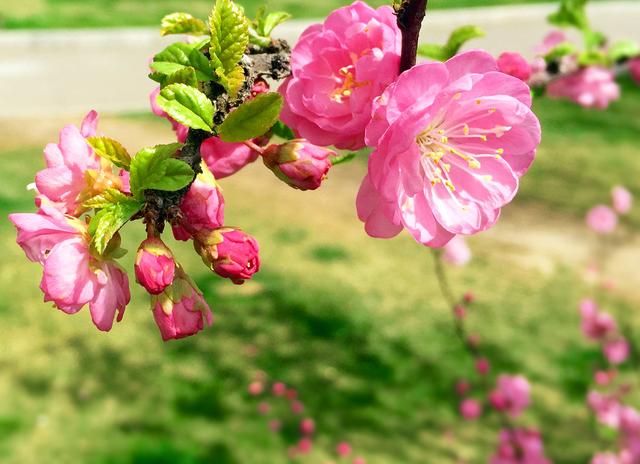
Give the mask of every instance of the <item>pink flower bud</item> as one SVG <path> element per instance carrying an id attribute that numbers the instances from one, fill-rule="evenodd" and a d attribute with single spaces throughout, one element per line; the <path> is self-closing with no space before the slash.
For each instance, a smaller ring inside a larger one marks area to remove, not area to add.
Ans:
<path id="1" fill-rule="evenodd" d="M 627 214 L 631 209 L 633 201 L 633 198 L 630 192 L 625 188 L 621 186 L 615 186 L 612 190 L 612 194 L 613 206 L 614 210 L 619 214 Z"/>
<path id="2" fill-rule="evenodd" d="M 281 421 L 276 419 L 272 419 L 274 420 L 269 421 L 268 425 L 269 429 L 273 432 L 277 432 L 281 429 L 282 425 Z"/>
<path id="3" fill-rule="evenodd" d="M 637 57 L 632 59 L 628 61 L 628 66 L 631 76 L 638 85 L 640 85 L 640 57 Z"/>
<path id="4" fill-rule="evenodd" d="M 532 71 L 530 64 L 527 61 L 520 53 L 514 52 L 504 52 L 498 57 L 497 62 L 499 71 L 517 78 L 525 82 L 531 77 Z"/>
<path id="5" fill-rule="evenodd" d="M 309 437 L 305 437 L 301 439 L 300 439 L 297 446 L 298 451 L 302 454 L 306 454 L 310 452 L 312 447 L 312 441 Z"/>
<path id="6" fill-rule="evenodd" d="M 628 358 L 630 349 L 629 344 L 627 340 L 623 338 L 618 339 L 609 341 L 604 345 L 603 350 L 605 356 L 609 362 L 614 365 L 617 365 L 622 363 Z"/>
<path id="7" fill-rule="evenodd" d="M 475 296 L 473 292 L 469 291 L 465 293 L 463 297 L 463 301 L 468 304 L 470 304 L 474 302 L 475 300 Z"/>
<path id="8" fill-rule="evenodd" d="M 256 381 L 254 381 L 249 385 L 248 390 L 249 394 L 253 396 L 255 396 L 260 395 L 263 391 L 263 386 L 262 382 Z"/>
<path id="9" fill-rule="evenodd" d="M 470 391 L 471 387 L 468 381 L 464 380 L 459 380 L 456 384 L 455 389 L 457 394 L 461 396 L 465 395 Z"/>
<path id="10" fill-rule="evenodd" d="M 366 460 L 362 457 L 359 456 L 353 459 L 352 464 L 366 464 Z"/>
<path id="11" fill-rule="evenodd" d="M 271 408 L 270 404 L 266 402 L 262 401 L 264 402 L 259 403 L 257 408 L 259 413 L 262 415 L 266 415 L 270 412 Z"/>
<path id="12" fill-rule="evenodd" d="M 301 190 L 314 190 L 318 188 L 326 177 L 331 165 L 329 156 L 336 153 L 328 149 L 314 145 L 303 139 L 297 139 L 278 145 L 271 145 L 265 149 L 263 156 L 264 164 L 273 171 L 276 176 L 291 186 Z"/>
<path id="13" fill-rule="evenodd" d="M 478 418 L 482 413 L 482 406 L 476 399 L 467 398 L 461 402 L 460 407 L 460 413 L 464 419 L 469 420 L 474 420 Z"/>
<path id="14" fill-rule="evenodd" d="M 608 234 L 614 231 L 618 222 L 617 214 L 610 208 L 604 205 L 598 205 L 591 209 L 586 216 L 587 225 L 594 231 L 600 234 Z"/>
<path id="15" fill-rule="evenodd" d="M 284 395 L 286 391 L 286 386 L 284 383 L 280 382 L 275 382 L 272 387 L 272 391 L 273 395 L 278 396 L 284 396 Z"/>
<path id="16" fill-rule="evenodd" d="M 500 375 L 497 380 L 496 389 L 490 395 L 490 402 L 495 409 L 499 411 L 506 411 L 512 416 L 518 416 L 530 404 L 530 386 L 526 378 L 520 375 L 515 376 L 505 375 Z"/>
<path id="17" fill-rule="evenodd" d="M 460 305 L 456 305 L 454 309 L 454 314 L 457 319 L 462 320 L 466 317 L 466 308 Z"/>
<path id="18" fill-rule="evenodd" d="M 475 366 L 476 370 L 480 375 L 484 375 L 488 374 L 490 368 L 490 364 L 488 360 L 485 358 L 478 358 L 476 361 Z"/>
<path id="19" fill-rule="evenodd" d="M 352 449 L 350 444 L 346 442 L 340 442 L 336 447 L 336 452 L 339 456 L 343 457 L 347 456 L 351 453 Z"/>
<path id="20" fill-rule="evenodd" d="M 292 388 L 291 389 L 287 389 L 285 393 L 285 397 L 290 400 L 293 400 L 297 398 L 298 394 L 296 390 Z"/>
<path id="21" fill-rule="evenodd" d="M 240 284 L 249 279 L 258 271 L 260 266 L 258 245 L 254 238 L 236 228 L 223 227 L 200 234 L 195 238 L 194 247 L 204 262 L 208 266 L 221 277 L 228 278 L 236 284 Z"/>
<path id="22" fill-rule="evenodd" d="M 594 380 L 598 385 L 603 386 L 610 384 L 613 379 L 614 379 L 616 375 L 616 371 L 614 370 L 604 371 L 600 370 L 595 372 L 594 376 Z"/>
<path id="23" fill-rule="evenodd" d="M 259 79 L 256 79 L 251 89 L 251 97 L 255 98 L 258 95 L 264 93 L 269 92 L 270 88 L 269 84 L 263 79 L 261 78 L 257 78 Z"/>
<path id="24" fill-rule="evenodd" d="M 307 435 L 311 435 L 314 433 L 315 429 L 315 423 L 312 419 L 308 418 L 304 418 L 300 423 L 300 430 L 302 434 Z"/>
<path id="25" fill-rule="evenodd" d="M 164 340 L 184 338 L 203 330 L 205 325 L 210 326 L 213 321 L 212 314 L 210 309 L 196 285 L 178 265 L 173 283 L 160 294 L 152 297 L 152 305 L 154 318 Z"/>
<path id="26" fill-rule="evenodd" d="M 304 411 L 304 406 L 302 402 L 295 400 L 291 402 L 291 409 L 292 413 L 297 414 L 295 415 L 302 414 Z"/>
<path id="27" fill-rule="evenodd" d="M 157 295 L 161 293 L 173 282 L 175 271 L 175 263 L 174 258 L 170 250 L 163 242 L 160 238 L 152 237 L 145 239 L 140 245 L 136 257 L 134 266 L 136 281 L 144 287 L 150 294 Z"/>
<path id="28" fill-rule="evenodd" d="M 481 339 L 479 335 L 477 334 L 469 334 L 468 338 L 467 336 L 467 341 L 470 346 L 474 348 L 478 348 L 479 347 L 481 343 Z"/>

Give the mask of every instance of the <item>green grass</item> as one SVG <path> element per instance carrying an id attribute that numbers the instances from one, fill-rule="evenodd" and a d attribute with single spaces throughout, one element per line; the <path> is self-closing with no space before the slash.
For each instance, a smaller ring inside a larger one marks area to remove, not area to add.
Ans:
<path id="1" fill-rule="evenodd" d="M 186 11 L 206 19 L 214 0 L 191 0 L 187 2 L 179 0 L 24 0 L 22 1 L 10 1 L 0 9 L 0 28 L 12 29 L 35 28 L 78 28 L 101 27 L 156 26 L 164 15 L 176 11 Z M 253 15 L 258 7 L 266 5 L 273 10 L 284 10 L 293 14 L 295 18 L 319 18 L 336 8 L 351 3 L 338 0 L 327 0 L 320 2 L 304 0 L 244 0 L 239 2 L 245 7 L 248 14 Z M 433 9 L 533 3 L 539 3 L 541 0 L 432 0 L 429 7 Z M 376 6 L 391 3 L 383 0 L 371 0 L 370 4 Z"/>
<path id="2" fill-rule="evenodd" d="M 4 252 L 0 267 L 0 367 L 0 397 L 0 459 L 3 463 L 82 462 L 101 464 L 275 464 L 287 462 L 286 450 L 295 435 L 291 422 L 280 435 L 269 432 L 266 418 L 256 413 L 257 401 L 245 392 L 248 384 L 259 369 L 295 387 L 318 429 L 314 451 L 304 463 L 323 463 L 331 459 L 335 443 L 346 438 L 371 464 L 485 462 L 494 446 L 498 425 L 494 417 L 468 424 L 456 415 L 457 399 L 451 390 L 457 378 L 470 375 L 471 362 L 454 337 L 447 310 L 438 293 L 429 253 L 405 236 L 388 242 L 366 238 L 354 216 L 352 202 L 364 165 L 355 163 L 336 168 L 325 188 L 315 193 L 291 191 L 258 165 L 224 182 L 227 221 L 255 234 L 261 244 L 263 268 L 254 280 L 238 288 L 209 274 L 186 244 L 170 244 L 204 291 L 217 317 L 214 326 L 198 336 L 163 345 L 141 292 L 133 283 L 133 300 L 122 322 L 109 334 L 99 333 L 91 324 L 86 309 L 70 317 L 41 302 L 38 266 L 25 260 L 8 221 L 0 221 L 0 238 Z M 576 302 L 587 290 L 578 267 L 556 264 L 548 271 L 531 266 L 518 248 L 492 241 L 489 234 L 470 239 L 475 258 L 467 268 L 450 272 L 455 290 L 473 289 L 479 298 L 468 319 L 472 330 L 481 334 L 495 371 L 522 372 L 533 382 L 533 405 L 518 422 L 542 428 L 548 456 L 557 463 L 584 464 L 595 450 L 609 443 L 592 426 L 583 403 L 591 368 L 601 358 L 596 348 L 580 339 Z M 611 185 L 625 183 L 640 196 L 634 174 L 640 166 L 635 109 L 640 103 L 640 90 L 626 83 L 623 99 L 606 112 L 585 111 L 564 102 L 540 101 L 535 106 L 544 126 L 544 141 L 533 169 L 523 180 L 521 194 L 505 213 L 506 225 L 515 212 L 538 214 L 539 222 L 562 216 L 562 225 L 575 226 L 594 202 L 606 202 Z M 24 187 L 41 164 L 40 149 L 32 146 L 1 151 L 0 214 L 34 209 Z M 637 326 L 636 293 L 623 297 L 605 296 L 606 307 Z M 127 116 L 127 124 L 166 136 L 169 127 L 163 122 Z M 133 251 L 141 237 L 140 229 L 124 242 Z M 631 221 L 640 220 L 637 207 Z M 123 264 L 131 267 L 131 253 Z M 109 134 L 122 140 L 127 134 Z"/>

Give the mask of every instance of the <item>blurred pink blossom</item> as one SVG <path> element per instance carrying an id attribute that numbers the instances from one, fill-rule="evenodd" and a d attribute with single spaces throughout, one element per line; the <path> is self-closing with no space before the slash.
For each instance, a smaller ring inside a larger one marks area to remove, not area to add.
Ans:
<path id="1" fill-rule="evenodd" d="M 264 387 L 262 382 L 258 381 L 253 381 L 255 382 L 251 382 L 248 388 L 248 391 L 250 395 L 255 396 L 260 395 L 263 391 Z"/>
<path id="2" fill-rule="evenodd" d="M 595 341 L 600 341 L 614 333 L 617 329 L 616 322 L 610 314 L 599 311 L 597 304 L 592 299 L 584 299 L 580 301 L 581 329 L 585 337 Z"/>
<path id="3" fill-rule="evenodd" d="M 476 400 L 471 398 L 467 398 L 462 401 L 459 408 L 461 416 L 466 420 L 474 420 L 478 418 L 482 413 L 482 406 L 480 402 Z"/>
<path id="4" fill-rule="evenodd" d="M 528 81 L 531 76 L 532 72 L 531 66 L 521 54 L 517 52 L 504 52 L 498 57 L 497 62 L 499 71 L 517 78 L 523 81 Z"/>
<path id="5" fill-rule="evenodd" d="M 339 456 L 343 457 L 347 456 L 351 453 L 352 449 L 351 445 L 347 442 L 340 442 L 336 447 L 336 452 Z"/>
<path id="6" fill-rule="evenodd" d="M 618 222 L 618 218 L 615 212 L 609 207 L 605 205 L 597 205 L 588 212 L 586 218 L 587 225 L 594 231 L 601 234 L 608 234 L 614 231 Z"/>
<path id="7" fill-rule="evenodd" d="M 613 207 L 615 211 L 619 214 L 626 214 L 630 211 L 632 206 L 633 200 L 632 194 L 625 188 L 621 186 L 615 186 L 612 190 L 612 195 Z"/>
<path id="8" fill-rule="evenodd" d="M 614 78 L 613 72 L 608 69 L 596 66 L 590 66 L 578 70 L 570 74 L 555 79 L 550 82 L 547 87 L 547 94 L 553 98 L 567 98 L 586 108 L 591 108 L 606 109 L 612 101 L 619 99 L 620 95 L 620 89 Z"/>
<path id="9" fill-rule="evenodd" d="M 490 365 L 489 361 L 485 358 L 478 358 L 475 363 L 475 367 L 477 372 L 481 375 L 487 375 L 490 369 Z"/>
<path id="10" fill-rule="evenodd" d="M 298 451 L 302 454 L 306 454 L 310 452 L 312 447 L 312 443 L 313 443 L 311 439 L 307 437 L 302 437 L 298 442 L 297 447 Z"/>
<path id="11" fill-rule="evenodd" d="M 518 428 L 516 429 L 504 429 L 500 432 L 499 439 L 499 443 L 496 452 L 490 459 L 490 464 L 552 464 L 544 455 L 544 449 L 541 435 L 538 431 L 526 429 Z"/>
<path id="12" fill-rule="evenodd" d="M 611 364 L 616 365 L 623 363 L 628 358 L 629 354 L 630 348 L 629 344 L 627 340 L 623 338 L 618 338 L 613 340 L 608 341 L 604 344 L 603 349 L 604 354 L 607 359 Z"/>
<path id="13" fill-rule="evenodd" d="M 272 387 L 272 393 L 276 396 L 283 396 L 286 392 L 287 388 L 285 384 L 281 382 L 275 382 Z"/>
<path id="14" fill-rule="evenodd" d="M 470 261 L 472 256 L 471 251 L 466 242 L 465 238 L 459 235 L 452 238 L 443 248 L 442 259 L 446 262 L 455 266 L 464 266 Z"/>
<path id="15" fill-rule="evenodd" d="M 500 375 L 497 380 L 495 390 L 490 393 L 490 402 L 495 409 L 506 412 L 514 417 L 520 415 L 525 408 L 530 404 L 530 386 L 526 378 L 520 375 L 515 376 L 505 375 Z"/>
<path id="16" fill-rule="evenodd" d="M 304 418 L 300 423 L 300 430 L 302 434 L 307 435 L 311 435 L 314 433 L 315 429 L 315 422 L 310 418 Z"/>

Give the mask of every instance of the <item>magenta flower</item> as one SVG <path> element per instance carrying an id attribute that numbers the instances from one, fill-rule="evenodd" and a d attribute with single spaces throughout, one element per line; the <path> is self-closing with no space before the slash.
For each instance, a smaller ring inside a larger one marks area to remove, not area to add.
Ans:
<path id="1" fill-rule="evenodd" d="M 310 418 L 304 418 L 300 423 L 300 432 L 305 435 L 311 435 L 314 433 L 315 429 L 315 422 Z"/>
<path id="2" fill-rule="evenodd" d="M 618 218 L 615 212 L 609 207 L 605 205 L 597 205 L 587 213 L 586 220 L 588 227 L 600 234 L 608 234 L 614 231 L 618 222 Z"/>
<path id="3" fill-rule="evenodd" d="M 284 82 L 279 90 L 285 98 L 285 106 L 280 117 L 301 137 L 321 146 L 334 145 L 338 148 L 355 150 L 364 147 L 364 134 L 371 117 L 372 101 L 398 76 L 401 45 L 401 37 L 392 8 L 386 5 L 375 10 L 361 1 L 356 1 L 352 5 L 338 9 L 329 15 L 323 24 L 316 24 L 305 29 L 291 55 L 291 77 Z"/>
<path id="4" fill-rule="evenodd" d="M 168 120 L 171 124 L 174 131 L 176 135 L 178 142 L 183 143 L 185 142 L 189 131 L 189 127 L 179 123 L 171 117 L 159 106 L 157 102 L 157 98 L 160 92 L 160 87 L 156 87 L 151 93 L 149 97 L 151 106 L 152 112 L 158 116 Z"/>
<path id="5" fill-rule="evenodd" d="M 628 66 L 630 74 L 634 81 L 640 85 L 640 57 L 637 57 L 630 60 L 629 59 Z"/>
<path id="6" fill-rule="evenodd" d="M 350 444 L 347 442 L 340 442 L 336 447 L 336 453 L 341 457 L 345 457 L 352 453 L 352 448 Z"/>
<path id="7" fill-rule="evenodd" d="M 258 244 L 254 238 L 237 228 L 225 227 L 202 233 L 195 237 L 194 246 L 204 263 L 220 276 L 229 279 L 236 284 L 241 284 L 252 277 L 259 269 L 260 265 Z"/>
<path id="8" fill-rule="evenodd" d="M 474 420 L 478 418 L 482 413 L 482 406 L 476 399 L 467 398 L 462 401 L 459 408 L 461 416 L 466 420 Z"/>
<path id="9" fill-rule="evenodd" d="M 615 333 L 618 329 L 615 321 L 611 315 L 607 313 L 599 311 L 597 304 L 592 299 L 583 299 L 580 303 L 581 325 L 581 331 L 586 338 L 596 341 L 601 341 Z"/>
<path id="10" fill-rule="evenodd" d="M 314 190 L 318 188 L 326 177 L 331 165 L 330 156 L 337 156 L 332 150 L 314 145 L 303 139 L 299 139 L 286 142 L 280 145 L 271 145 L 265 149 L 263 156 L 264 164 L 280 179 L 292 187 L 302 190 Z"/>
<path id="11" fill-rule="evenodd" d="M 297 449 L 300 454 L 306 454 L 310 452 L 312 447 L 313 443 L 311 439 L 307 437 L 304 437 L 299 440 L 297 445 Z"/>
<path id="12" fill-rule="evenodd" d="M 517 78 L 525 82 L 528 81 L 532 74 L 532 70 L 531 66 L 521 54 L 516 52 L 504 52 L 497 58 L 497 63 L 499 71 Z"/>
<path id="13" fill-rule="evenodd" d="M 202 172 L 198 174 L 181 203 L 180 208 L 185 220 L 186 225 L 172 225 L 174 237 L 178 240 L 188 240 L 191 236 L 203 232 L 207 232 L 222 226 L 224 222 L 224 199 L 222 195 L 221 190 L 214 177 L 203 162 L 202 165 Z M 188 230 L 184 229 L 188 226 Z"/>
<path id="14" fill-rule="evenodd" d="M 490 364 L 487 358 L 478 358 L 475 363 L 475 368 L 477 372 L 481 375 L 487 375 L 490 369 Z"/>
<path id="15" fill-rule="evenodd" d="M 272 393 L 276 396 L 284 396 L 287 390 L 286 385 L 281 382 L 277 382 L 273 384 L 272 389 Z"/>
<path id="16" fill-rule="evenodd" d="M 66 215 L 44 202 L 38 214 L 23 213 L 11 214 L 9 218 L 17 228 L 18 234 L 17 242 L 23 249 L 28 258 L 43 265 L 43 275 L 40 286 L 44 294 L 44 300 L 53 302 L 57 308 L 69 314 L 74 314 L 88 304 L 92 320 L 98 329 L 104 331 L 110 331 L 117 313 L 117 321 L 121 320 L 126 306 L 130 300 L 128 280 L 126 273 L 109 256 L 95 257 L 90 251 L 89 238 L 86 223 Z"/>
<path id="17" fill-rule="evenodd" d="M 160 331 L 163 340 L 178 339 L 193 335 L 204 329 L 205 325 L 210 326 L 213 321 L 212 313 L 201 292 L 197 286 L 178 265 L 173 283 L 160 294 L 152 297 L 151 303 L 155 321 Z"/>
<path id="18" fill-rule="evenodd" d="M 500 433 L 498 446 L 496 452 L 489 460 L 489 464 L 551 464 L 551 461 L 545 458 L 542 437 L 538 431 L 519 428 L 510 430 L 504 428 Z"/>
<path id="19" fill-rule="evenodd" d="M 369 169 L 358 194 L 357 202 L 358 216 L 364 222 L 367 233 L 373 237 L 390 238 L 406 228 L 420 244 L 436 247 L 443 246 L 456 234 L 473 234 L 489 228 L 498 220 L 500 208 L 512 200 L 518 188 L 518 178 L 525 173 L 533 161 L 540 138 L 540 124 L 530 109 L 531 95 L 528 86 L 521 81 L 498 71 L 495 59 L 481 50 L 461 53 L 445 63 L 426 63 L 408 70 L 386 89 L 375 105 L 373 118 L 367 129 L 367 144 L 377 147 L 369 159 Z"/>
<path id="20" fill-rule="evenodd" d="M 530 386 L 526 378 L 520 375 L 516 376 L 500 375 L 497 380 L 495 390 L 490 393 L 490 402 L 496 410 L 506 412 L 514 417 L 520 415 L 525 408 L 530 404 Z"/>
<path id="21" fill-rule="evenodd" d="M 610 364 L 617 365 L 623 363 L 628 358 L 630 350 L 629 342 L 625 338 L 620 337 L 606 342 L 603 347 L 603 352 L 605 356 Z"/>
<path id="22" fill-rule="evenodd" d="M 581 69 L 571 74 L 552 80 L 547 87 L 547 94 L 553 98 L 566 98 L 586 108 L 593 108 L 606 109 L 612 101 L 619 99 L 620 95 L 620 89 L 614 78 L 614 74 L 611 70 L 596 66 L 591 66 Z"/>
<path id="23" fill-rule="evenodd" d="M 230 143 L 224 142 L 217 137 L 211 137 L 203 142 L 200 149 L 202 157 L 215 177 L 215 178 L 220 179 L 234 174 L 248 164 L 253 162 L 257 159 L 258 154 L 242 143 Z"/>
<path id="24" fill-rule="evenodd" d="M 621 186 L 616 186 L 612 189 L 612 193 L 613 209 L 619 214 L 625 214 L 629 213 L 632 207 L 633 202 L 633 198 L 631 193 L 625 188 Z"/>
<path id="25" fill-rule="evenodd" d="M 470 261 L 472 256 L 471 251 L 465 240 L 462 236 L 456 236 L 445 245 L 443 249 L 442 259 L 446 262 L 455 266 L 461 267 L 465 265 Z"/>
<path id="26" fill-rule="evenodd" d="M 160 238 L 154 237 L 149 237 L 140 244 L 136 257 L 134 266 L 136 281 L 146 289 L 151 294 L 156 295 L 162 293 L 173 281 L 176 267 L 174 258 L 171 251 Z"/>

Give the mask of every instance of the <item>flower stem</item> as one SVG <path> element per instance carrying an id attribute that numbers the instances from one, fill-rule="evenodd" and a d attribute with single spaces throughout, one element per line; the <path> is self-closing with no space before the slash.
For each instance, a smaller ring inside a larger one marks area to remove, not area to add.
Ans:
<path id="1" fill-rule="evenodd" d="M 254 151 L 262 156 L 263 154 L 264 156 L 264 148 L 259 146 L 256 144 L 251 140 L 247 140 L 242 143 Z"/>
<path id="2" fill-rule="evenodd" d="M 404 0 L 397 9 L 397 23 L 402 35 L 402 47 L 400 65 L 400 71 L 401 73 L 411 68 L 416 64 L 418 43 L 421 27 L 426 11 L 428 0 Z"/>

